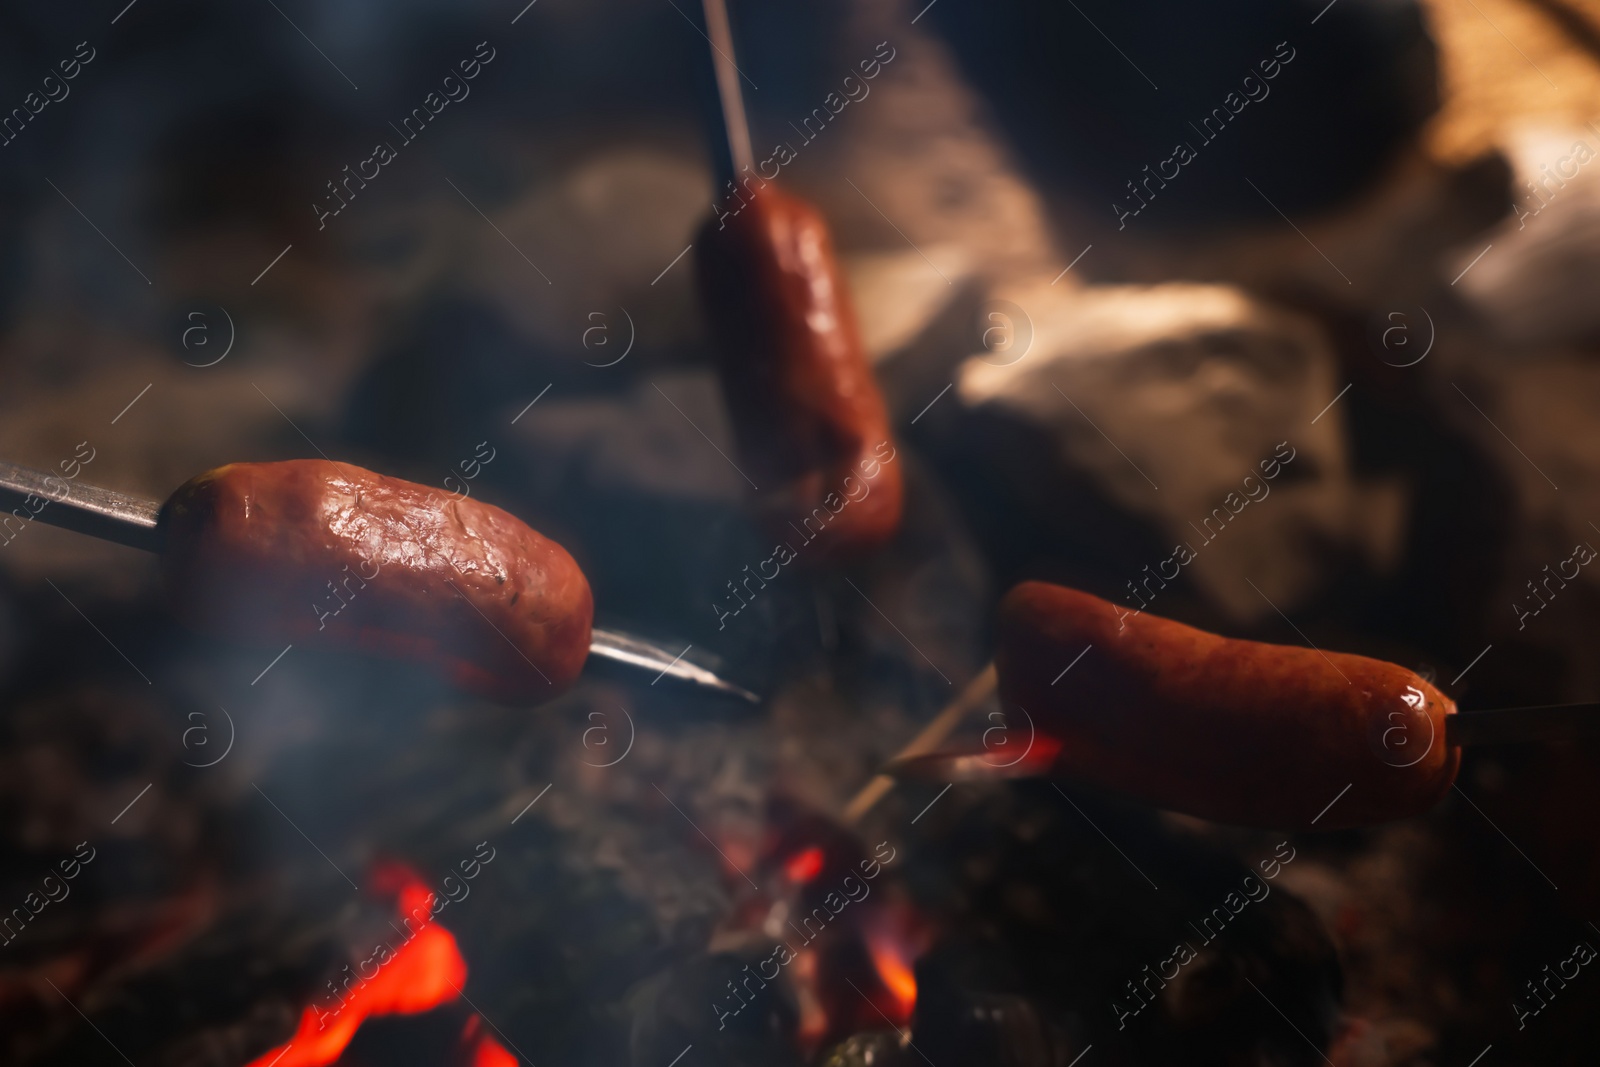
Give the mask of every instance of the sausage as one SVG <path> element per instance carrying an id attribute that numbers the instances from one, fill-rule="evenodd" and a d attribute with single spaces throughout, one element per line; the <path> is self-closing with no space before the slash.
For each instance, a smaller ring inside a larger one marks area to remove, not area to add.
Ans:
<path id="1" fill-rule="evenodd" d="M 432 664 L 467 691 L 509 702 L 543 702 L 574 682 L 588 654 L 593 608 L 589 583 L 565 549 L 497 507 L 345 464 L 321 460 L 231 464 L 203 473 L 176 490 L 160 511 L 163 581 L 174 611 L 184 622 L 203 632 L 259 643 L 320 641 L 386 657 Z"/>
<path id="2" fill-rule="evenodd" d="M 745 472 L 757 487 L 758 510 L 767 531 L 794 544 L 795 535 L 817 543 L 805 556 L 824 562 L 858 557 L 889 542 L 898 528 L 903 504 L 903 484 L 885 403 L 863 352 L 848 289 L 835 257 L 827 226 L 816 208 L 769 183 L 754 191 L 743 207 L 707 221 L 695 242 L 699 291 L 710 326 L 719 374 Z"/>
<path id="3" fill-rule="evenodd" d="M 1459 767 L 1460 751 L 1445 742 L 1446 717 L 1455 713 L 1455 704 L 1410 670 L 1362 656 L 1226 638 L 1152 615 L 1133 613 L 1086 593 L 1040 582 L 1025 582 L 1006 595 L 998 612 L 996 664 L 1004 709 L 1024 708 L 1042 734 L 1062 745 L 1052 770 L 1158 806 L 1226 823 L 1285 829 L 1337 829 L 1403 818 L 1429 809 L 1450 789 Z"/>

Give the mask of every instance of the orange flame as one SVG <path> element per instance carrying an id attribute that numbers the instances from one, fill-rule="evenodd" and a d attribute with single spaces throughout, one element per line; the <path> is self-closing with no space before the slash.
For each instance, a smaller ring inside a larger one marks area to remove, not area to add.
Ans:
<path id="1" fill-rule="evenodd" d="M 337 1061 L 367 1016 L 421 1013 L 458 998 L 468 972 L 453 935 L 438 923 L 426 922 L 369 975 L 355 974 L 360 983 L 338 1004 L 320 1012 L 316 1005 L 306 1006 L 295 1034 L 285 1046 L 269 1050 L 246 1067 L 325 1067 Z M 431 916 L 434 895 L 414 872 L 396 863 L 375 870 L 373 882 L 382 890 L 395 892 L 400 921 L 415 923 L 417 915 Z M 517 1061 L 489 1037 L 474 1033 L 477 1042 L 472 1061 L 474 1067 L 515 1067 Z"/>
<path id="2" fill-rule="evenodd" d="M 884 1011 L 897 1027 L 910 1022 L 916 1002 L 917 987 L 907 954 L 895 939 L 884 934 L 868 932 L 866 939 L 869 952 L 879 977 L 892 1000 Z"/>

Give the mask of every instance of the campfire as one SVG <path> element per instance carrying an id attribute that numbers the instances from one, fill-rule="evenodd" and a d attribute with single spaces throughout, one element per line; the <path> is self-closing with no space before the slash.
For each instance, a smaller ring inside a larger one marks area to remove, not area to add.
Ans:
<path id="1" fill-rule="evenodd" d="M 373 955 L 357 964 L 354 973 L 347 963 L 338 979 L 327 982 L 331 1003 L 307 1006 L 292 1039 L 282 1047 L 265 1052 L 248 1067 L 325 1067 L 338 1062 L 366 1018 L 390 1015 L 410 1015 L 431 1011 L 461 999 L 468 968 L 451 933 L 442 925 L 431 921 L 436 896 L 415 872 L 397 862 L 375 869 L 371 881 L 375 891 L 395 899 L 395 918 L 403 927 L 395 945 L 386 940 L 375 946 Z M 467 1067 L 514 1067 L 517 1061 L 485 1031 L 482 1019 L 474 1013 L 461 1030 L 461 1063 Z"/>
<path id="2" fill-rule="evenodd" d="M 1588 1063 L 1600 902 L 1595 641 L 1600 310 L 1587 255 L 1600 246 L 1600 18 L 1569 0 L 1218 0 L 1218 4 L 801 2 L 116 4 L 25 4 L 8 11 L 0 389 L 0 1067 L 1506 1067 Z"/>

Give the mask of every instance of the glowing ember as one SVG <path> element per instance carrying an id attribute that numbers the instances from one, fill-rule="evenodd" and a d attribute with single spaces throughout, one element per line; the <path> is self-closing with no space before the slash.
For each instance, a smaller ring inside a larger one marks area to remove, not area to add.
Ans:
<path id="1" fill-rule="evenodd" d="M 812 846 L 790 857 L 784 865 L 785 874 L 793 883 L 802 884 L 812 881 L 823 870 L 825 859 L 823 849 L 817 846 Z"/>
<path id="2" fill-rule="evenodd" d="M 373 882 L 381 891 L 396 893 L 399 918 L 411 936 L 376 962 L 370 957 L 344 979 L 346 995 L 337 996 L 333 1004 L 320 1010 L 314 1005 L 306 1007 L 295 1035 L 287 1045 L 266 1052 L 247 1067 L 325 1067 L 336 1062 L 367 1016 L 421 1013 L 458 998 L 468 972 L 453 935 L 439 925 L 427 921 L 435 897 L 417 875 L 405 867 L 390 864 L 376 870 Z M 514 1067 L 517 1061 L 492 1041 L 480 1036 L 473 1067 Z M 415 926 L 419 915 L 424 918 L 421 927 Z"/>

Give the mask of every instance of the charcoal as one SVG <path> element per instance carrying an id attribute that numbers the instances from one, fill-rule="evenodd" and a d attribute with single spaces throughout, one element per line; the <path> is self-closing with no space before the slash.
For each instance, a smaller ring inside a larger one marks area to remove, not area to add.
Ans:
<path id="1" fill-rule="evenodd" d="M 904 1048 L 900 1037 L 894 1033 L 878 1031 L 854 1035 L 841 1042 L 824 1054 L 820 1061 L 820 1067 L 905 1067 L 914 1062 L 921 1062 L 914 1053 Z"/>
<path id="2" fill-rule="evenodd" d="M 648 980 L 635 994 L 629 1038 L 629 1061 L 636 1067 L 649 1067 L 668 1062 L 691 1044 L 709 1061 L 733 1067 L 798 1067 L 803 1062 L 794 1043 L 798 1012 L 784 983 L 775 981 L 751 993 L 748 1004 L 730 991 L 762 957 L 753 953 L 745 956 L 729 953 L 697 957 Z"/>
<path id="3" fill-rule="evenodd" d="M 913 1029 L 913 1041 L 930 1050 L 936 1050 L 941 1062 L 957 1067 L 992 1065 L 996 1067 L 1061 1067 L 1065 1062 L 1065 1043 L 1052 1031 L 1025 997 L 980 993 L 947 999 L 934 999 Z"/>

